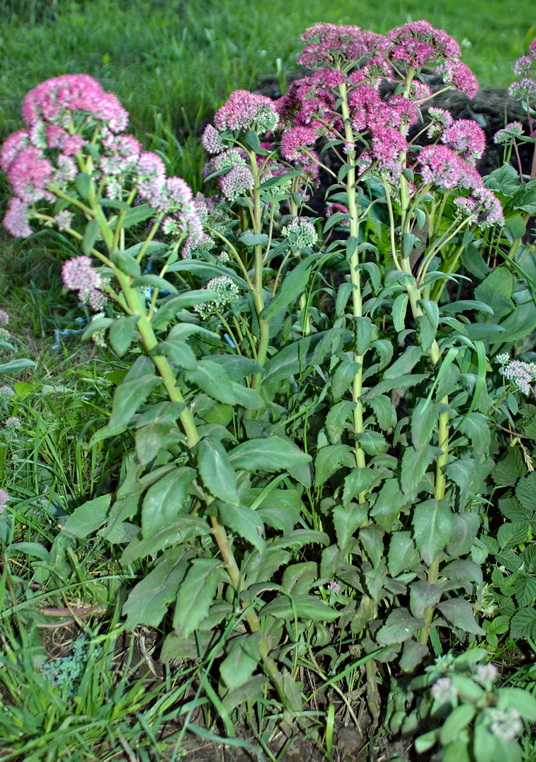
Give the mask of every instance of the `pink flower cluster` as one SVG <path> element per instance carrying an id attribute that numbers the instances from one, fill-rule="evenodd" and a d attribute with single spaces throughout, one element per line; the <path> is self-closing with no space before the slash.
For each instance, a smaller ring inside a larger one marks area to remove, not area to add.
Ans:
<path id="1" fill-rule="evenodd" d="M 33 234 L 29 222 L 32 212 L 30 205 L 42 200 L 55 201 L 54 191 L 68 191 L 79 170 L 73 156 L 84 166 L 87 130 L 92 136 L 91 162 L 85 164 L 86 171 L 91 171 L 93 179 L 103 187 L 108 198 L 122 200 L 124 193 L 130 193 L 132 187 L 137 188 L 140 200 L 148 203 L 161 213 L 169 215 L 166 222 L 167 229 L 182 237 L 186 235 L 196 241 L 202 234 L 202 226 L 194 205 L 191 190 L 181 178 L 168 178 L 163 160 L 155 154 L 142 152 L 141 144 L 131 135 L 123 134 L 128 122 L 128 115 L 115 95 L 104 91 L 97 81 L 86 75 L 64 75 L 42 83 L 28 93 L 23 104 L 23 115 L 28 126 L 8 137 L 0 153 L 0 166 L 6 173 L 16 196 L 10 200 L 4 220 L 5 227 L 15 236 L 26 237 Z M 52 217 L 59 230 L 70 229 L 73 217 L 70 212 L 64 210 Z"/>
<path id="2" fill-rule="evenodd" d="M 424 183 L 448 190 L 452 190 L 458 186 L 471 189 L 482 186 L 482 179 L 474 167 L 459 156 L 450 147 L 438 145 L 431 145 L 422 149 L 416 158 L 417 166 Z"/>
<path id="3" fill-rule="evenodd" d="M 328 63 L 348 63 L 355 64 L 365 57 L 369 58 L 386 49 L 388 44 L 387 39 L 382 35 L 364 30 L 357 26 L 348 26 L 323 23 L 317 23 L 301 35 L 301 39 L 309 42 L 298 59 L 298 64 L 311 68 L 323 68 Z"/>
<path id="4" fill-rule="evenodd" d="M 55 124 L 67 130 L 72 126 L 73 112 L 84 112 L 88 121 L 104 122 L 112 132 L 123 132 L 128 123 L 128 114 L 114 94 L 105 92 L 98 81 L 85 74 L 63 75 L 43 82 L 29 92 L 23 101 L 22 112 L 25 122 L 31 127 L 41 122 Z"/>
<path id="5" fill-rule="evenodd" d="M 62 267 L 62 279 L 65 286 L 70 290 L 78 292 L 78 296 L 81 302 L 85 304 L 88 303 L 96 311 L 100 311 L 106 302 L 106 296 L 101 290 L 104 284 L 103 280 L 98 272 L 92 268 L 92 262 L 90 258 L 86 256 L 80 256 L 67 260 Z"/>
<path id="6" fill-rule="evenodd" d="M 471 196 L 460 197 L 456 197 L 453 202 L 461 216 L 467 218 L 471 224 L 475 224 L 482 229 L 498 224 L 504 224 L 504 217 L 502 208 L 500 202 L 491 191 L 483 187 L 473 188 Z"/>
<path id="7" fill-rule="evenodd" d="M 232 92 L 226 102 L 216 113 L 214 117 L 214 126 L 220 132 L 227 130 L 236 131 L 244 131 L 253 130 L 259 133 L 263 133 L 274 130 L 278 122 L 278 115 L 273 101 L 268 97 L 242 90 Z"/>
<path id="8" fill-rule="evenodd" d="M 513 71 L 516 76 L 520 78 L 518 81 L 512 83 L 509 88 L 509 94 L 513 97 L 530 102 L 536 100 L 536 83 L 531 72 L 536 69 L 536 39 L 531 42 L 529 49 L 529 55 L 519 57 L 514 65 Z"/>

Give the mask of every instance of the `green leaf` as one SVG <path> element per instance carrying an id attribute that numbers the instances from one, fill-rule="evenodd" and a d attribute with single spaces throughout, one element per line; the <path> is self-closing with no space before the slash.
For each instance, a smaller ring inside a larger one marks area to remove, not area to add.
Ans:
<path id="1" fill-rule="evenodd" d="M 336 399 L 340 398 L 349 389 L 360 366 L 358 363 L 346 356 L 345 356 L 338 365 L 332 377 L 332 387 L 333 397 Z"/>
<path id="2" fill-rule="evenodd" d="M 314 621 L 327 622 L 333 621 L 340 617 L 340 612 L 335 610 L 323 602 L 320 598 L 310 595 L 300 595 L 289 597 L 281 595 L 275 598 L 263 607 L 259 613 L 261 617 L 268 616 L 285 619 L 292 622 L 296 617 Z"/>
<path id="3" fill-rule="evenodd" d="M 82 242 L 82 249 L 85 255 L 89 256 L 93 248 L 99 233 L 99 221 L 94 219 L 87 223 L 84 232 Z"/>
<path id="4" fill-rule="evenodd" d="M 498 688 L 497 695 L 498 699 L 497 704 L 500 708 L 511 708 L 516 710 L 528 723 L 536 723 L 536 697 L 526 689 L 512 687 Z"/>
<path id="5" fill-rule="evenodd" d="M 72 536 L 82 539 L 87 537 L 101 527 L 106 521 L 112 495 L 106 494 L 92 500 L 88 501 L 75 509 L 62 526 L 62 531 Z"/>
<path id="6" fill-rule="evenodd" d="M 121 229 L 127 229 L 155 215 L 155 209 L 148 204 L 142 204 L 128 209 L 121 223 Z"/>
<path id="7" fill-rule="evenodd" d="M 152 323 L 155 328 L 159 328 L 173 319 L 181 311 L 193 306 L 213 300 L 217 296 L 215 292 L 205 289 L 199 289 L 197 290 L 192 290 L 177 296 L 170 296 L 158 304 L 158 308 L 152 318 Z"/>
<path id="8" fill-rule="evenodd" d="M 107 428 L 111 429 L 127 425 L 140 406 L 144 403 L 152 390 L 162 382 L 154 373 L 154 366 L 151 360 L 145 356 L 141 356 L 133 364 L 122 382 L 116 389 L 113 400 L 112 411 Z"/>
<path id="9" fill-rule="evenodd" d="M 441 727 L 439 736 L 441 744 L 445 746 L 449 745 L 458 740 L 460 734 L 472 721 L 476 713 L 476 707 L 471 704 L 462 704 L 454 709 L 447 718 Z"/>
<path id="10" fill-rule="evenodd" d="M 179 548 L 168 551 L 160 558 L 152 570 L 131 591 L 123 607 L 123 613 L 127 615 L 126 625 L 128 630 L 134 629 L 137 625 L 142 624 L 153 627 L 158 627 L 167 611 L 170 602 L 174 600 L 188 568 L 189 560 L 189 553 Z"/>
<path id="11" fill-rule="evenodd" d="M 464 631 L 477 635 L 485 635 L 485 631 L 478 625 L 475 619 L 472 606 L 467 600 L 454 598 L 441 602 L 437 607 L 448 621 L 455 627 Z"/>
<path id="12" fill-rule="evenodd" d="M 259 651 L 259 633 L 253 633 L 237 638 L 233 641 L 227 656 L 220 665 L 220 674 L 227 688 L 231 690 L 235 689 L 243 685 L 249 681 L 261 658 Z"/>
<path id="13" fill-rule="evenodd" d="M 149 539 L 157 533 L 171 524 L 182 510 L 188 495 L 189 488 L 196 474 L 194 469 L 186 467 L 179 467 L 166 474 L 148 489 L 144 498 L 142 508 L 142 534 L 144 539 Z"/>
<path id="14" fill-rule="evenodd" d="M 391 400 L 387 395 L 381 395 L 369 400 L 367 404 L 372 408 L 377 421 L 380 428 L 385 431 L 390 431 L 397 425 L 397 416 L 396 409 Z"/>
<path id="15" fill-rule="evenodd" d="M 350 510 L 340 505 L 336 505 L 333 510 L 333 519 L 337 543 L 340 549 L 344 552 L 350 542 L 353 538 L 356 531 L 362 524 L 366 517 L 366 509 L 364 514 L 358 510 Z"/>
<path id="16" fill-rule="evenodd" d="M 419 619 L 424 618 L 425 610 L 430 607 L 435 607 L 441 598 L 442 592 L 441 588 L 437 585 L 431 584 L 423 580 L 419 580 L 410 584 L 410 609 L 412 614 Z"/>
<path id="17" fill-rule="evenodd" d="M 373 483 L 376 477 L 374 470 L 369 468 L 354 468 L 350 473 L 346 475 L 344 480 L 343 501 L 343 505 L 346 509 L 350 502 L 358 495 L 362 492 L 367 491 Z"/>
<path id="18" fill-rule="evenodd" d="M 361 528 L 359 535 L 359 539 L 369 558 L 374 569 L 378 568 L 384 556 L 384 537 L 385 533 L 382 527 L 376 524 L 372 524 Z"/>
<path id="19" fill-rule="evenodd" d="M 229 454 L 229 462 L 237 469 L 243 469 L 249 471 L 266 471 L 271 472 L 286 471 L 295 466 L 309 463 L 312 458 L 301 450 L 292 441 L 276 436 L 262 438 L 254 438 L 240 444 L 231 450 Z"/>
<path id="20" fill-rule="evenodd" d="M 119 318 L 113 321 L 109 331 L 108 337 L 113 350 L 121 357 L 127 352 L 135 338 L 136 328 L 139 318 L 139 314 L 127 317 Z"/>
<path id="21" fill-rule="evenodd" d="M 35 366 L 36 362 L 24 358 L 16 359 L 0 365 L 0 375 L 9 374 L 17 374 L 23 370 L 31 367 Z"/>
<path id="22" fill-rule="evenodd" d="M 493 307 L 494 316 L 497 321 L 502 317 L 513 310 L 514 306 L 512 299 L 515 285 L 515 279 L 511 272 L 504 266 L 500 266 L 491 272 L 475 289 L 474 294 L 477 299 Z"/>
<path id="23" fill-rule="evenodd" d="M 414 672 L 416 668 L 424 659 L 428 655 L 429 651 L 427 646 L 410 639 L 405 642 L 402 655 L 400 659 L 400 668 L 405 672 L 410 673 Z"/>
<path id="24" fill-rule="evenodd" d="M 119 251 L 114 253 L 110 254 L 110 258 L 113 263 L 117 265 L 122 272 L 134 278 L 141 277 L 141 266 L 133 255 L 128 253 L 125 251 Z"/>
<path id="25" fill-rule="evenodd" d="M 282 591 L 290 595 L 294 595 L 307 594 L 318 580 L 318 567 L 317 563 L 313 561 L 305 562 L 292 564 L 286 568 L 283 574 L 281 585 Z"/>
<path id="26" fill-rule="evenodd" d="M 339 442 L 343 432 L 348 427 L 348 423 L 351 415 L 357 404 L 350 400 L 344 400 L 335 404 L 329 411 L 326 417 L 326 430 L 331 443 L 335 444 Z"/>
<path id="27" fill-rule="evenodd" d="M 449 541 L 454 528 L 454 517 L 450 508 L 445 502 L 431 499 L 416 505 L 412 522 L 415 542 L 423 560 L 426 564 L 430 565 Z"/>
<path id="28" fill-rule="evenodd" d="M 310 272 L 315 262 L 314 257 L 308 257 L 300 262 L 296 267 L 286 274 L 281 286 L 275 296 L 262 312 L 260 317 L 265 320 L 269 320 L 274 316 L 276 312 L 288 306 L 291 302 L 302 294 L 310 278 Z"/>
<path id="29" fill-rule="evenodd" d="M 520 187 L 520 180 L 517 172 L 511 164 L 504 164 L 485 177 L 485 187 L 491 190 L 500 192 L 503 196 L 512 197 Z"/>
<path id="30" fill-rule="evenodd" d="M 78 192 L 82 198 L 87 199 L 89 196 L 91 185 L 91 179 L 89 173 L 82 172 L 77 174 L 75 181 L 76 188 Z"/>
<path id="31" fill-rule="evenodd" d="M 536 508 L 536 472 L 534 471 L 519 480 L 515 492 L 516 497 L 525 509 L 534 511 Z"/>
<path id="32" fill-rule="evenodd" d="M 469 553 L 475 541 L 480 525 L 480 519 L 478 515 L 470 512 L 466 512 L 459 514 L 454 514 L 454 528 L 447 546 L 447 551 L 450 556 L 457 557 L 465 555 Z"/>
<path id="33" fill-rule="evenodd" d="M 215 440 L 203 439 L 198 443 L 198 465 L 202 480 L 211 493 L 225 503 L 238 506 L 240 502 L 236 482 L 236 475 L 227 452 L 219 441 Z"/>
<path id="34" fill-rule="evenodd" d="M 510 622 L 510 633 L 513 638 L 520 637 L 525 639 L 536 638 L 536 611 L 534 607 L 519 609 L 513 616 Z"/>
<path id="35" fill-rule="evenodd" d="M 131 284 L 131 288 L 139 288 L 143 289 L 148 288 L 152 288 L 161 289 L 169 292 L 175 294 L 177 293 L 177 288 L 168 280 L 154 274 L 145 274 L 135 279 Z"/>
<path id="36" fill-rule="evenodd" d="M 392 534 L 389 547 L 388 558 L 388 568 L 390 574 L 393 578 L 406 571 L 413 571 L 419 564 L 420 558 L 410 533 L 409 531 L 399 531 Z"/>
<path id="37" fill-rule="evenodd" d="M 206 359 L 199 361 L 196 368 L 185 373 L 187 381 L 197 386 L 214 399 L 222 403 L 235 404 L 236 400 L 231 381 L 224 368 L 219 364 Z"/>
<path id="38" fill-rule="evenodd" d="M 245 231 L 239 238 L 239 239 L 245 246 L 250 247 L 257 245 L 263 245 L 268 243 L 268 237 L 265 233 L 261 233 L 257 234 L 249 231 Z"/>
<path id="39" fill-rule="evenodd" d="M 387 441 L 381 433 L 367 430 L 363 432 L 356 434 L 356 439 L 359 445 L 364 452 L 370 455 L 378 455 L 387 451 Z"/>
<path id="40" fill-rule="evenodd" d="M 179 588 L 175 606 L 173 621 L 173 627 L 182 637 L 186 637 L 193 632 L 208 614 L 216 593 L 220 579 L 219 567 L 221 562 L 216 559 L 208 558 L 200 558 L 192 560 L 187 574 Z"/>
<path id="41" fill-rule="evenodd" d="M 148 539 L 144 539 L 137 537 L 131 540 L 123 552 L 121 558 L 121 564 L 128 565 L 139 559 L 149 556 L 155 557 L 161 551 L 172 546 L 185 543 L 195 537 L 204 537 L 210 534 L 210 528 L 205 520 L 186 515 L 176 517 L 173 523 L 165 526 Z"/>
<path id="42" fill-rule="evenodd" d="M 155 458 L 160 451 L 182 440 L 182 435 L 177 426 L 176 420 L 173 416 L 168 415 L 159 417 L 144 426 L 139 427 L 135 435 L 136 450 L 140 464 L 145 465 Z"/>
<path id="43" fill-rule="evenodd" d="M 354 319 L 356 335 L 356 351 L 358 355 L 364 355 L 366 351 L 370 348 L 373 334 L 373 323 L 369 317 L 357 317 Z"/>
<path id="44" fill-rule="evenodd" d="M 389 532 L 392 528 L 392 524 L 407 503 L 407 497 L 400 491 L 398 480 L 394 478 L 390 478 L 385 481 L 369 514 L 376 519 L 376 522 Z"/>
<path id="45" fill-rule="evenodd" d="M 376 634 L 376 641 L 381 645 L 386 645 L 404 642 L 412 637 L 423 624 L 422 620 L 417 619 L 412 616 L 407 608 L 400 607 L 390 613 L 384 625 L 380 628 Z"/>
<path id="46" fill-rule="evenodd" d="M 405 330 L 405 322 L 409 297 L 407 293 L 401 293 L 395 299 L 392 308 L 392 313 L 395 330 L 400 333 Z"/>
<path id="47" fill-rule="evenodd" d="M 218 508 L 220 516 L 224 525 L 229 527 L 236 533 L 245 539 L 255 547 L 262 553 L 265 549 L 264 530 L 264 524 L 260 515 L 249 507 L 242 505 L 232 505 L 225 503 L 220 503 Z"/>
<path id="48" fill-rule="evenodd" d="M 416 345 L 408 346 L 403 353 L 384 373 L 384 379 L 400 379 L 407 374 L 409 374 L 414 367 L 421 358 L 423 354 L 421 347 Z"/>
<path id="49" fill-rule="evenodd" d="M 511 522 L 503 524 L 500 526 L 497 532 L 497 539 L 500 549 L 502 550 L 506 548 L 515 548 L 525 541 L 529 538 L 529 527 L 525 521 L 515 523 Z"/>
<path id="50" fill-rule="evenodd" d="M 411 431 L 413 443 L 415 448 L 419 449 L 426 446 L 430 441 L 437 425 L 438 418 L 437 405 L 427 398 L 420 398 L 415 405 L 411 419 Z"/>
<path id="51" fill-rule="evenodd" d="M 404 452 L 402 459 L 401 474 L 400 479 L 402 490 L 406 495 L 410 495 L 416 497 L 419 491 L 419 486 L 428 468 L 436 456 L 437 452 L 436 448 L 427 445 L 418 450 L 413 447 L 407 447 Z"/>
<path id="52" fill-rule="evenodd" d="M 319 450 L 315 459 L 315 479 L 314 483 L 317 488 L 325 483 L 329 478 L 341 468 L 346 467 L 351 468 L 355 466 L 355 452 L 353 448 L 348 445 L 339 444 L 325 446 Z"/>

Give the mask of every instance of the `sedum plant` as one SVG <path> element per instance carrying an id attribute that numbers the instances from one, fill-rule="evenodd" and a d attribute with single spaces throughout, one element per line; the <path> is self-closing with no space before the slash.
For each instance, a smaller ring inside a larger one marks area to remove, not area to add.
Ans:
<path id="1" fill-rule="evenodd" d="M 226 712 L 268 696 L 296 714 L 308 704 L 299 676 L 304 665 L 319 676 L 356 668 L 365 687 L 369 712 L 377 723 L 390 672 L 406 680 L 458 642 L 471 647 L 486 634 L 475 615 L 481 608 L 487 545 L 480 539 L 497 448 L 489 423 L 502 414 L 494 403 L 490 357 L 517 347 L 536 324 L 536 311 L 528 282 L 511 255 L 516 209 L 506 210 L 475 169 L 486 143 L 479 125 L 431 106 L 426 124 L 419 110 L 433 98 L 428 76 L 472 96 L 478 87 L 453 38 L 422 20 L 404 25 L 384 36 L 352 27 L 318 24 L 304 33 L 305 48 L 298 62 L 310 69 L 279 102 L 245 91 L 234 91 L 204 132 L 205 182 L 216 194 L 194 196 L 182 178 L 168 177 L 163 160 L 125 132 L 129 117 L 115 97 L 86 75 L 67 75 L 43 82 L 27 95 L 22 108 L 26 127 L 6 139 L 0 159 L 14 192 L 3 225 L 20 238 L 43 226 L 80 245 L 81 253 L 62 264 L 63 283 L 96 313 L 85 334 L 107 344 L 130 365 L 115 394 L 108 425 L 94 435 L 93 442 L 120 436 L 126 450 L 116 488 L 78 507 L 62 526 L 62 533 L 82 539 L 96 533 L 119 549 L 123 564 L 141 575 L 122 608 L 129 628 L 142 624 L 166 630 L 162 659 L 196 658 L 210 652 L 216 665 L 205 693 Z M 320 179 L 326 187 L 323 218 L 314 213 Z M 456 741 L 445 733 L 420 742 L 422 748 Z M 519 715 L 535 720 L 532 702 Z M 392 728 L 399 731 L 402 717 L 393 715 Z M 498 252 L 505 252 L 505 264 L 495 267 Z"/>

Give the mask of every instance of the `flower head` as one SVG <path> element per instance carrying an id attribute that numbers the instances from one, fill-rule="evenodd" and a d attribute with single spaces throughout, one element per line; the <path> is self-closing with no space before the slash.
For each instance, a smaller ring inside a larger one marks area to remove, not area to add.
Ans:
<path id="1" fill-rule="evenodd" d="M 399 62 L 409 66 L 420 67 L 430 63 L 452 62 L 457 60 L 461 55 L 461 50 L 458 44 L 452 37 L 442 30 L 435 29 L 427 20 L 422 20 L 407 23 L 390 31 L 388 35 L 390 45 L 387 52 L 388 59 L 394 62 Z"/>
<path id="2" fill-rule="evenodd" d="M 214 125 L 218 131 L 222 131 L 227 129 L 243 131 L 254 130 L 261 133 L 273 130 L 280 120 L 273 101 L 270 98 L 243 90 L 237 90 L 232 93 L 225 104 L 217 111 L 214 117 Z"/>
<path id="3" fill-rule="evenodd" d="M 470 163 L 474 164 L 482 155 L 485 149 L 486 143 L 486 137 L 482 128 L 473 120 L 463 119 L 453 121 L 445 130 L 441 136 L 441 141 L 463 158 Z"/>
<path id="4" fill-rule="evenodd" d="M 495 133 L 494 138 L 494 142 L 497 144 L 507 145 L 515 142 L 515 139 L 522 136 L 524 132 L 523 125 L 518 121 L 514 121 L 509 123 L 502 129 Z"/>
<path id="5" fill-rule="evenodd" d="M 440 677 L 434 684 L 431 689 L 432 696 L 440 705 L 455 699 L 458 694 L 457 690 L 450 677 Z"/>
<path id="6" fill-rule="evenodd" d="M 64 285 L 70 290 L 78 292 L 78 297 L 82 303 L 89 303 L 91 307 L 97 311 L 104 305 L 105 297 L 101 290 L 104 283 L 100 274 L 92 268 L 92 263 L 90 258 L 86 256 L 79 256 L 68 260 L 63 264 L 61 274 Z"/>
<path id="7" fill-rule="evenodd" d="M 357 26 L 350 26 L 318 23 L 307 29 L 300 38 L 308 42 L 304 50 L 297 60 L 298 64 L 311 68 L 325 67 L 326 63 L 339 62 L 346 63 L 350 62 L 355 63 L 366 57 L 371 57 L 377 52 L 386 48 L 388 40 L 382 35 L 364 30 Z"/>
<path id="8" fill-rule="evenodd" d="M 0 514 L 4 512 L 6 507 L 7 502 L 11 499 L 11 497 L 8 492 L 3 489 L 0 489 Z"/>
<path id="9" fill-rule="evenodd" d="M 32 235 L 33 231 L 28 222 L 28 211 L 29 205 L 14 195 L 9 201 L 7 210 L 3 220 L 3 225 L 10 234 L 16 237 L 26 238 Z"/>
<path id="10" fill-rule="evenodd" d="M 32 146 L 20 151 L 10 164 L 7 175 L 14 192 L 23 202 L 32 203 L 40 200 L 46 196 L 46 186 L 53 176 L 53 168 L 49 160 L 45 158 L 39 149 Z"/>
<path id="11" fill-rule="evenodd" d="M 510 741 L 515 739 L 521 732 L 523 728 L 523 724 L 519 712 L 515 709 L 510 707 L 506 709 L 498 708 L 493 708 L 489 710 L 488 715 L 490 721 L 490 730 L 496 737 L 504 741 Z"/>
<path id="12" fill-rule="evenodd" d="M 289 224 L 282 229 L 282 236 L 287 239 L 290 246 L 294 248 L 311 247 L 317 242 L 318 238 L 317 232 L 312 221 L 305 217 L 294 217 Z"/>
<path id="13" fill-rule="evenodd" d="M 206 318 L 213 314 L 220 312 L 226 307 L 235 302 L 239 295 L 239 290 L 236 284 L 227 276 L 219 276 L 210 280 L 206 285 L 206 290 L 214 292 L 216 295 L 214 299 L 194 306 L 194 309 L 201 317 Z"/>

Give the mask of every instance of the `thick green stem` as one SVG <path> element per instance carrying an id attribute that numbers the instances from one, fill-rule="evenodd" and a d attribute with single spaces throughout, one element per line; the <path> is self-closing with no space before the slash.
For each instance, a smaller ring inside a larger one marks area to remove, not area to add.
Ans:
<path id="1" fill-rule="evenodd" d="M 300 707 L 293 706 L 285 692 L 282 676 L 278 669 L 275 661 L 269 654 L 269 647 L 265 636 L 261 629 L 260 621 L 253 607 L 249 606 L 245 611 L 245 615 L 250 631 L 254 633 L 259 633 L 259 652 L 265 669 L 281 700 L 286 704 L 290 704 L 292 709 L 298 710 Z M 240 597 L 241 589 L 241 581 L 240 572 L 230 543 L 224 528 L 220 523 L 217 517 L 211 515 L 212 532 L 222 557 L 226 563 L 229 576 L 236 593 Z"/>
<path id="2" fill-rule="evenodd" d="M 359 231 L 359 219 L 356 190 L 356 174 L 355 163 L 356 159 L 354 143 L 355 139 L 352 128 L 348 103 L 346 84 L 340 84 L 339 89 L 340 94 L 349 169 L 346 178 L 346 185 L 350 223 L 350 236 L 354 242 L 353 251 L 350 258 L 350 277 L 352 285 L 352 301 L 353 315 L 355 322 L 363 316 L 361 284 L 361 277 L 359 267 L 359 256 L 357 242 Z M 362 388 L 364 355 L 358 354 L 357 348 L 354 352 L 354 360 L 359 366 L 352 383 L 352 399 L 355 404 L 353 415 L 354 431 L 356 435 L 363 433 L 364 429 L 363 420 L 363 404 L 361 400 Z M 366 468 L 365 453 L 356 439 L 355 450 L 356 464 L 358 468 Z M 367 494 L 363 491 L 358 498 L 360 503 L 364 502 Z"/>
<path id="3" fill-rule="evenodd" d="M 166 357 L 162 355 L 152 355 L 152 358 L 165 386 L 169 399 L 173 402 L 182 403 L 184 407 L 179 416 L 182 425 L 187 439 L 187 444 L 191 448 L 197 444 L 200 438 L 192 414 L 185 401 L 181 391 L 176 382 L 176 376 Z M 158 343 L 151 324 L 145 312 L 140 293 L 130 286 L 130 278 L 115 267 L 115 273 L 122 289 L 127 303 L 133 314 L 140 315 L 137 325 L 144 348 L 149 354 L 157 347 Z"/>

